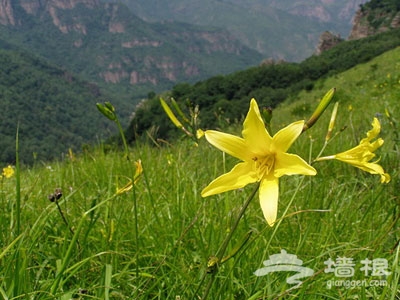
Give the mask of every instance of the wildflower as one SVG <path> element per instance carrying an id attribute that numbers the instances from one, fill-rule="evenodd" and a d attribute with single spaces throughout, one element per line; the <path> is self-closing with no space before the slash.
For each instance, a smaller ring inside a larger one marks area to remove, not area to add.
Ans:
<path id="1" fill-rule="evenodd" d="M 197 129 L 196 134 L 197 139 L 201 139 L 204 135 L 204 131 L 201 129 Z"/>
<path id="2" fill-rule="evenodd" d="M 330 139 L 331 138 L 335 123 L 337 114 L 338 106 L 338 104 L 340 103 L 336 102 L 333 109 L 330 121 L 328 128 L 328 130 L 325 139 L 326 144 Z"/>
<path id="3" fill-rule="evenodd" d="M 48 197 L 49 201 L 52 202 L 57 202 L 62 196 L 62 192 L 61 188 L 56 188 L 54 193 L 50 194 Z"/>
<path id="4" fill-rule="evenodd" d="M 120 188 L 118 188 L 116 194 L 119 195 L 132 189 L 133 185 L 135 185 L 139 179 L 140 175 L 143 173 L 143 169 L 140 158 L 139 160 L 135 162 L 135 168 L 136 166 L 135 174 L 133 180 L 130 180 L 124 187 Z"/>
<path id="5" fill-rule="evenodd" d="M 385 114 L 388 119 L 389 117 L 390 119 L 391 115 L 388 109 L 386 107 L 385 109 Z"/>
<path id="6" fill-rule="evenodd" d="M 390 182 L 390 175 L 384 172 L 383 168 L 377 163 L 379 159 L 374 162 L 370 162 L 375 156 L 375 151 L 384 144 L 384 140 L 380 138 L 372 142 L 371 141 L 377 137 L 380 132 L 381 126 L 379 120 L 375 117 L 372 123 L 372 129 L 367 132 L 367 137 L 361 140 L 359 145 L 353 148 L 335 155 L 317 158 L 316 161 L 328 160 L 332 159 L 336 159 L 341 161 L 352 165 L 358 168 L 371 174 L 379 174 L 381 177 L 381 183 L 386 183 Z"/>
<path id="7" fill-rule="evenodd" d="M 2 177 L 8 178 L 11 178 L 14 174 L 14 170 L 12 166 L 10 165 L 6 166 L 8 167 L 3 168 L 2 175 L 1 173 Z"/>
<path id="8" fill-rule="evenodd" d="M 73 152 L 72 148 L 69 148 L 68 152 L 68 156 L 71 161 L 75 161 L 75 156 Z"/>
<path id="9" fill-rule="evenodd" d="M 284 175 L 302 174 L 305 175 L 315 175 L 317 171 L 297 155 L 285 153 L 301 133 L 304 125 L 304 121 L 295 122 L 282 129 L 272 137 L 270 135 L 266 129 L 259 110 L 256 100 L 252 99 L 250 103 L 250 107 L 244 123 L 242 132 L 243 138 L 221 132 L 210 130 L 205 131 L 206 139 L 214 146 L 227 153 L 244 161 L 239 163 L 228 173 L 222 175 L 210 183 L 202 192 L 202 196 L 204 197 L 243 187 L 250 183 L 260 182 L 259 199 L 264 216 L 269 225 L 272 226 L 276 219 L 278 202 L 279 188 L 278 182 L 280 177 Z"/>
<path id="10" fill-rule="evenodd" d="M 106 117 L 112 121 L 116 121 L 117 118 L 116 115 L 114 106 L 109 102 L 105 102 L 105 104 L 97 103 L 96 105 L 99 111 Z"/>
<path id="11" fill-rule="evenodd" d="M 160 98 L 160 102 L 163 108 L 167 115 L 175 126 L 185 131 L 186 133 L 186 130 L 182 124 L 177 118 L 168 105 L 165 101 L 164 99 Z"/>
<path id="12" fill-rule="evenodd" d="M 304 126 L 303 131 L 305 131 L 310 128 L 316 123 L 319 118 L 323 113 L 330 103 L 333 98 L 334 94 L 336 90 L 337 89 L 333 88 L 327 92 L 322 99 L 310 118 L 305 122 Z"/>
<path id="13" fill-rule="evenodd" d="M 180 108 L 177 102 L 171 97 L 171 104 L 173 108 L 174 108 L 178 115 L 182 119 L 182 123 L 173 112 L 167 103 L 164 99 L 160 98 L 161 105 L 168 117 L 174 125 L 185 133 L 186 135 L 194 140 L 196 146 L 199 139 L 203 138 L 204 132 L 198 127 L 199 123 L 199 117 L 200 111 L 198 105 L 194 106 L 189 102 L 188 104 L 189 112 L 190 117 L 187 117 Z M 182 124 L 186 124 L 187 128 Z"/>

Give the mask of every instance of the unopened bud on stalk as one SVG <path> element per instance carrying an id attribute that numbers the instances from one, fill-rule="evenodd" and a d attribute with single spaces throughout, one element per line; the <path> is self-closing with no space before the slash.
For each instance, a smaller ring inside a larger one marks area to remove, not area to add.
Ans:
<path id="1" fill-rule="evenodd" d="M 105 102 L 105 105 L 101 104 L 102 103 L 97 103 L 96 105 L 99 111 L 106 117 L 112 121 L 115 121 L 116 119 L 115 109 L 110 102 Z"/>
<path id="2" fill-rule="evenodd" d="M 189 136 L 193 136 L 193 134 L 188 131 L 182 124 L 175 115 L 170 108 L 166 102 L 161 98 L 160 97 L 160 102 L 164 110 L 169 118 L 176 127 L 181 129 Z"/>
<path id="3" fill-rule="evenodd" d="M 271 133 L 271 127 L 272 113 L 273 111 L 271 107 L 265 107 L 261 109 L 261 114 L 264 121 L 266 127 L 269 133 Z"/>
<path id="4" fill-rule="evenodd" d="M 108 102 L 104 102 L 106 103 L 104 104 L 106 108 L 110 110 L 110 111 L 114 113 L 115 112 L 115 108 L 111 103 L 107 101 Z"/>
<path id="5" fill-rule="evenodd" d="M 190 123 L 190 121 L 182 111 L 179 106 L 177 102 L 176 102 L 174 98 L 171 98 L 171 103 L 173 107 L 178 114 L 178 116 L 180 116 L 184 122 L 189 123 Z"/>
<path id="6" fill-rule="evenodd" d="M 328 142 L 332 135 L 333 129 L 334 127 L 337 114 L 338 106 L 338 102 L 336 102 L 333 109 L 330 121 L 328 128 L 327 134 L 325 138 L 325 141 Z"/>
<path id="7" fill-rule="evenodd" d="M 272 115 L 272 108 L 270 107 L 263 107 L 261 111 L 262 116 L 264 121 L 266 124 L 270 124 L 271 123 Z"/>
<path id="8" fill-rule="evenodd" d="M 336 89 L 332 88 L 331 90 L 327 92 L 320 102 L 318 106 L 310 118 L 305 123 L 303 128 L 303 132 L 310 128 L 314 125 L 325 110 L 331 101 L 334 95 Z"/>
<path id="9" fill-rule="evenodd" d="M 170 108 L 166 102 L 161 98 L 160 97 L 160 102 L 163 108 L 167 115 L 175 126 L 179 128 L 183 128 L 183 126 L 181 122 L 177 119 L 175 115 Z"/>

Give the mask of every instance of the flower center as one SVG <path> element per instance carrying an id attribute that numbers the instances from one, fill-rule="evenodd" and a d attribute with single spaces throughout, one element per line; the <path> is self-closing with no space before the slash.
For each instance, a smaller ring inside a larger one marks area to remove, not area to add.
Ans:
<path id="1" fill-rule="evenodd" d="M 275 157 L 274 155 L 266 155 L 268 156 L 260 157 L 254 157 L 253 160 L 255 163 L 255 167 L 257 175 L 260 181 L 264 176 L 269 174 L 274 169 Z"/>

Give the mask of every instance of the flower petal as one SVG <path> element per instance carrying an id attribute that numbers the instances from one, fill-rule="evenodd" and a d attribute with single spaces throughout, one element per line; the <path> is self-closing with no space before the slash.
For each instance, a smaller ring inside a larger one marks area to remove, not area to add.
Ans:
<path id="1" fill-rule="evenodd" d="M 361 160 L 356 158 L 347 158 L 343 159 L 343 158 L 344 157 L 335 155 L 334 158 L 338 160 L 342 161 L 362 170 L 371 174 L 377 174 L 381 175 L 381 183 L 389 183 L 391 178 L 389 174 L 384 171 L 382 167 L 375 162 L 369 162 L 365 160 Z"/>
<path id="2" fill-rule="evenodd" d="M 244 161 L 246 160 L 250 160 L 252 156 L 248 148 L 245 143 L 244 139 L 233 135 L 217 131 L 212 130 L 208 130 L 205 132 L 205 136 L 208 142 L 220 150 L 230 155 L 240 159 Z"/>
<path id="3" fill-rule="evenodd" d="M 203 190 L 201 194 L 202 197 L 206 197 L 212 195 L 235 189 L 241 188 L 245 186 L 250 183 L 253 183 L 257 181 L 257 177 L 252 164 L 247 162 L 243 162 L 236 165 L 231 171 L 220 176 L 214 180 L 205 188 Z"/>
<path id="4" fill-rule="evenodd" d="M 385 173 L 383 168 L 379 164 L 371 162 L 365 162 L 354 160 L 342 160 L 345 162 L 351 164 L 351 165 L 371 174 L 377 174 L 381 175 L 381 183 L 386 183 L 390 182 L 391 179 L 389 174 Z"/>
<path id="5" fill-rule="evenodd" d="M 371 130 L 367 132 L 367 138 L 366 138 L 362 140 L 366 140 L 370 141 L 376 137 L 380 133 L 381 127 L 379 120 L 375 117 L 374 118 L 372 124 L 372 128 Z"/>
<path id="6" fill-rule="evenodd" d="M 261 181 L 260 187 L 259 194 L 260 205 L 264 216 L 267 222 L 270 226 L 273 226 L 277 216 L 278 207 L 279 189 L 279 179 L 273 175 L 269 175 Z"/>
<path id="7" fill-rule="evenodd" d="M 298 155 L 278 152 L 276 155 L 275 168 L 274 174 L 276 177 L 280 177 L 284 175 L 292 175 L 296 174 L 309 175 L 316 175 L 316 170 L 300 157 Z"/>
<path id="8" fill-rule="evenodd" d="M 272 152 L 285 152 L 289 149 L 292 144 L 298 137 L 301 133 L 303 129 L 304 125 L 304 121 L 298 121 L 291 124 L 280 130 L 273 136 L 272 140 L 272 144 L 270 150 Z"/>
<path id="9" fill-rule="evenodd" d="M 269 151 L 269 147 L 272 141 L 272 139 L 265 127 L 264 121 L 261 117 L 259 109 L 256 100 L 253 98 L 250 103 L 250 107 L 247 115 L 245 120 L 243 124 L 243 128 L 242 135 L 247 145 L 254 153 L 259 154 L 264 154 Z"/>
<path id="10" fill-rule="evenodd" d="M 391 180 L 391 178 L 389 174 L 388 173 L 379 174 L 381 175 L 381 183 L 389 183 Z"/>

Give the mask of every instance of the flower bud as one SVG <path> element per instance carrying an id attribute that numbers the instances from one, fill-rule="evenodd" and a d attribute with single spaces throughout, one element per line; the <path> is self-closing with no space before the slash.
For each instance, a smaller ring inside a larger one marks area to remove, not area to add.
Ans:
<path id="1" fill-rule="evenodd" d="M 99 111 L 106 117 L 112 121 L 115 121 L 116 119 L 115 110 L 113 106 L 108 102 L 106 102 L 105 105 L 101 104 L 102 103 L 97 103 L 96 105 Z"/>
<path id="2" fill-rule="evenodd" d="M 330 121 L 328 128 L 327 134 L 325 138 L 325 141 L 328 142 L 332 135 L 332 134 L 336 119 L 338 106 L 338 102 L 336 102 L 333 109 Z"/>
<path id="3" fill-rule="evenodd" d="M 327 92 L 320 102 L 316 109 L 310 118 L 305 123 L 303 128 L 303 132 L 310 128 L 314 125 L 325 110 L 331 101 L 334 95 L 336 89 L 332 88 L 331 90 Z"/>
<path id="4" fill-rule="evenodd" d="M 168 105 L 162 98 L 160 98 L 160 102 L 163 108 L 167 115 L 175 126 L 179 128 L 183 128 L 183 126 L 182 124 L 177 118 Z"/>

